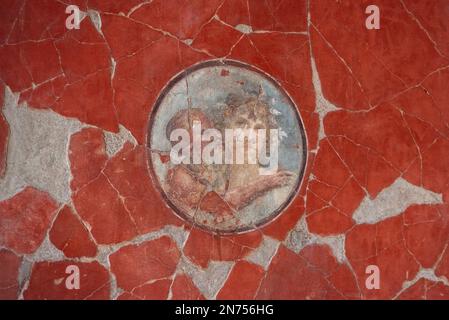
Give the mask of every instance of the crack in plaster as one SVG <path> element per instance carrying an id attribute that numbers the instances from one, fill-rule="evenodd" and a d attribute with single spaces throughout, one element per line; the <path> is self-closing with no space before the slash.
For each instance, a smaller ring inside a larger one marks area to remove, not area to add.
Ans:
<path id="1" fill-rule="evenodd" d="M 151 0 L 146 0 L 130 9 L 126 15 L 126 17 L 128 17 L 137 10 L 146 5 L 151 3 L 153 1 Z"/>
<path id="2" fill-rule="evenodd" d="M 391 217 L 399 215 L 403 212 L 410 206 L 420 204 L 442 204 L 442 195 L 411 184 L 402 178 L 398 178 L 394 183 L 380 192 L 375 199 L 371 200 L 369 196 L 365 196 L 360 205 L 354 212 L 353 217 L 357 224 L 365 224 L 363 223 L 373 224 Z"/>
<path id="3" fill-rule="evenodd" d="M 415 21 L 418 26 L 426 35 L 429 40 L 433 45 L 436 52 L 442 57 L 446 57 L 440 50 L 437 43 L 431 36 L 428 30 L 424 27 L 419 19 L 408 9 L 403 0 L 400 0 L 400 2 L 404 9 L 413 21 Z"/>
<path id="4" fill-rule="evenodd" d="M 252 27 L 248 25 L 244 24 L 239 24 L 235 26 L 235 29 L 239 31 L 244 34 L 248 34 L 253 32 Z"/>

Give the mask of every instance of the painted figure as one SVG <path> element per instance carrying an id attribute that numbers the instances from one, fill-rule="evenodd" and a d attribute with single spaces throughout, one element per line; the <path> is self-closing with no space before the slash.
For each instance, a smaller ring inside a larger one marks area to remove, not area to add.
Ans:
<path id="1" fill-rule="evenodd" d="M 168 170 L 166 180 L 167 194 L 171 201 L 184 212 L 193 217 L 198 209 L 214 215 L 216 221 L 220 222 L 230 217 L 235 217 L 237 212 L 268 192 L 274 189 L 282 187 L 292 181 L 294 174 L 287 171 L 278 171 L 271 175 L 259 175 L 260 164 L 245 164 L 178 164 Z M 200 108 L 191 108 L 178 111 L 169 121 L 166 128 L 166 136 L 170 141 L 170 133 L 176 129 L 186 129 L 192 135 L 192 126 L 194 121 L 201 121 L 202 130 L 213 128 L 220 130 L 225 128 L 260 129 L 276 128 L 276 122 L 267 105 L 257 99 L 252 98 L 242 102 L 230 101 L 223 114 L 223 123 L 213 123 Z"/>

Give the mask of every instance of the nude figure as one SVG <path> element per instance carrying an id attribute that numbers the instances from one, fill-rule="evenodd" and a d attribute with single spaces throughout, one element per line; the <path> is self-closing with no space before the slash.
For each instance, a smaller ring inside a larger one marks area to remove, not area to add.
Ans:
<path id="1" fill-rule="evenodd" d="M 247 206 L 257 198 L 262 196 L 269 191 L 286 185 L 292 179 L 292 172 L 280 171 L 272 175 L 260 176 L 257 170 L 260 165 L 228 165 L 180 164 L 168 169 L 166 180 L 167 194 L 174 204 L 184 212 L 193 217 L 198 208 L 215 215 L 220 222 L 228 216 L 233 216 L 241 209 Z M 228 110 L 226 125 L 239 126 L 251 125 L 256 129 L 260 126 L 269 127 L 268 115 L 262 115 L 267 111 L 265 107 L 253 101 L 248 101 L 247 105 L 241 107 L 233 106 Z M 192 127 L 193 121 L 201 121 L 202 130 L 216 127 L 203 111 L 197 108 L 191 108 L 178 111 L 169 121 L 166 128 L 166 135 L 168 140 L 173 129 L 186 129 L 192 135 Z"/>
<path id="2" fill-rule="evenodd" d="M 287 171 L 279 171 L 272 175 L 260 176 L 260 164 L 245 164 L 239 165 L 234 165 L 229 168 L 228 181 L 229 186 L 225 198 L 232 206 L 239 209 L 248 205 L 257 198 L 264 195 L 267 192 L 285 185 L 292 180 L 294 174 Z M 225 112 L 225 126 L 229 128 L 254 129 L 267 129 L 267 136 L 268 134 L 268 129 L 277 129 L 277 124 L 275 118 L 271 113 L 268 105 L 256 98 L 247 99 L 242 102 L 231 98 L 228 102 L 229 106 Z M 268 146 L 265 150 L 271 150 Z M 269 143 L 269 138 L 267 137 L 267 143 Z M 247 158 L 247 154 L 245 154 L 245 159 Z M 244 151 L 248 151 L 247 147 Z"/>

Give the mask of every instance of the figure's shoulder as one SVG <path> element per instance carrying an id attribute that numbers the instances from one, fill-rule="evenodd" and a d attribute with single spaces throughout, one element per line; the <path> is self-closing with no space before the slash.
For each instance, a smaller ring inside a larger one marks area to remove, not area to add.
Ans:
<path id="1" fill-rule="evenodd" d="M 167 180 L 176 183 L 196 183 L 200 182 L 200 180 L 197 174 L 189 169 L 182 165 L 178 165 L 171 168 L 167 171 Z"/>

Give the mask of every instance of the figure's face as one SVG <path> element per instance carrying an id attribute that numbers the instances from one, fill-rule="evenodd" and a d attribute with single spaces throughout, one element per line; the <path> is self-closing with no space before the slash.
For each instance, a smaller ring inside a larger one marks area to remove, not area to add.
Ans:
<path id="1" fill-rule="evenodd" d="M 267 108 L 262 105 L 256 101 L 251 101 L 238 107 L 235 111 L 230 121 L 231 128 L 254 129 L 268 129 L 267 121 L 266 120 L 268 116 L 267 112 Z"/>
<path id="2" fill-rule="evenodd" d="M 229 116 L 230 116 L 228 126 L 233 129 L 242 129 L 253 130 L 266 129 L 266 137 L 265 141 L 267 150 L 269 147 L 269 128 L 270 130 L 269 119 L 270 115 L 268 107 L 259 101 L 255 100 L 251 100 L 233 109 Z M 249 135 L 244 137 L 245 157 L 245 162 L 248 152 L 248 146 L 256 147 L 258 146 L 257 131 L 255 135 Z M 239 139 L 237 135 L 234 139 L 235 143 Z M 238 144 L 234 144 L 234 148 L 236 148 Z"/>
<path id="3" fill-rule="evenodd" d="M 214 128 L 214 125 L 212 121 L 207 117 L 207 115 L 200 111 L 195 110 L 195 112 L 190 112 L 189 115 L 189 131 L 191 144 L 191 148 L 193 148 L 192 141 L 193 143 L 193 123 L 196 122 L 200 122 L 201 126 L 201 135 L 203 134 L 205 130 Z M 203 149 L 208 143 L 207 141 L 201 141 L 201 145 Z"/>

